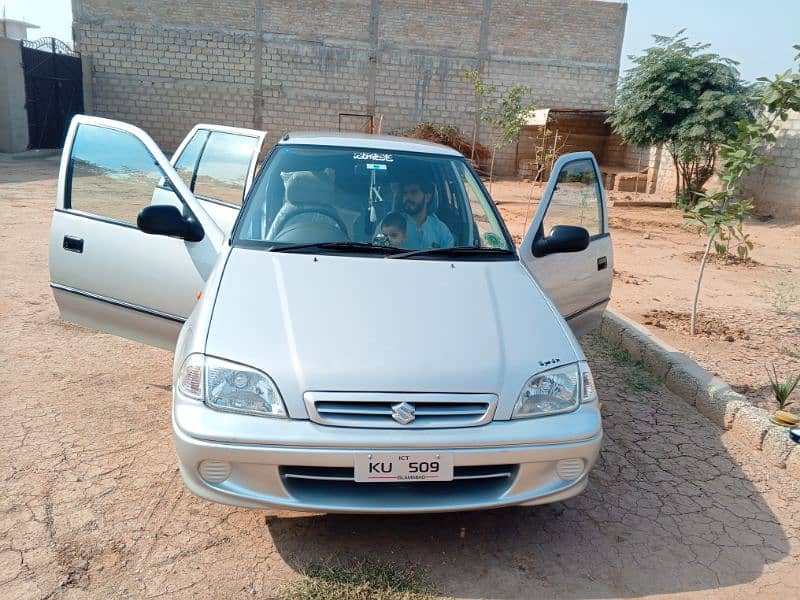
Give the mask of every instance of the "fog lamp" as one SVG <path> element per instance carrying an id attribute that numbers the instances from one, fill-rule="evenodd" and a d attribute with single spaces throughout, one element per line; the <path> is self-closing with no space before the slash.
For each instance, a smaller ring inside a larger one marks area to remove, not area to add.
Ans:
<path id="1" fill-rule="evenodd" d="M 224 481 L 230 476 L 231 470 L 231 465 L 228 461 L 210 460 L 204 460 L 199 464 L 198 469 L 201 477 L 208 483 L 220 483 Z"/>

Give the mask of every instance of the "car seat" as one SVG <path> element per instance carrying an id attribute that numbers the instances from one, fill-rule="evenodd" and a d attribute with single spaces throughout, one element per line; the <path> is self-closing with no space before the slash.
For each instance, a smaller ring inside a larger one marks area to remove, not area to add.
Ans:
<path id="1" fill-rule="evenodd" d="M 301 224 L 316 224 L 322 227 L 301 227 L 310 234 L 315 230 L 314 237 L 309 236 L 305 241 L 332 241 L 327 239 L 333 234 L 330 230 L 324 234 L 325 240 L 318 240 L 315 235 L 322 234 L 322 229 L 338 229 L 338 239 L 347 238 L 347 229 L 341 218 L 331 204 L 330 184 L 309 171 L 298 171 L 290 174 L 284 178 L 285 197 L 284 202 L 274 219 L 267 235 L 267 241 L 287 241 L 283 232 L 289 229 L 296 233 Z"/>

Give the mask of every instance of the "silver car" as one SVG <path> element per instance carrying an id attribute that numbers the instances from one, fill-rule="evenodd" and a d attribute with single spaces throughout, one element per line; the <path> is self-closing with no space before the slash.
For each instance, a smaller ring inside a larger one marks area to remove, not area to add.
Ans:
<path id="1" fill-rule="evenodd" d="M 592 376 L 576 337 L 597 326 L 610 295 L 613 263 L 605 200 L 596 162 L 590 152 L 560 156 L 518 251 L 481 181 L 463 156 L 449 148 L 412 139 L 353 134 L 289 133 L 273 147 L 255 178 L 264 132 L 198 124 L 169 161 L 145 132 L 124 122 L 77 115 L 69 130 L 62 160 L 50 244 L 51 285 L 63 319 L 174 351 L 173 431 L 181 473 L 190 491 L 208 500 L 245 507 L 371 513 L 446 511 L 548 503 L 581 493 L 602 442 L 601 418 Z"/>

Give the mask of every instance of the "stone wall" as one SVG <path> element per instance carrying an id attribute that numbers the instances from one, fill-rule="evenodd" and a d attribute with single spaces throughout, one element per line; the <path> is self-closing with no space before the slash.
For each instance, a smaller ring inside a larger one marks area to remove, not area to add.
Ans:
<path id="1" fill-rule="evenodd" d="M 765 151 L 772 164 L 758 167 L 742 183 L 743 192 L 755 198 L 755 213 L 763 215 L 772 215 L 783 219 L 800 220 L 800 113 L 792 112 L 777 134 L 777 141 Z"/>
<path id="2" fill-rule="evenodd" d="M 741 186 L 744 197 L 754 197 L 754 213 L 760 215 L 771 215 L 782 220 L 800 220 L 800 113 L 792 112 L 777 134 L 777 141 L 765 150 L 772 164 L 757 167 L 751 174 L 742 180 Z M 650 152 L 648 191 L 664 194 L 674 194 L 677 175 L 672 158 L 666 148 L 652 148 Z M 712 191 L 720 189 L 721 185 L 719 178 L 715 175 L 706 183 L 706 188 Z"/>
<path id="3" fill-rule="evenodd" d="M 25 83 L 22 62 L 20 42 L 14 39 L 0 38 L 0 152 L 9 153 L 20 152 L 27 149 L 29 140 L 27 113 L 25 107 L 26 100 Z"/>
<path id="4" fill-rule="evenodd" d="M 678 176 L 672 156 L 669 152 L 666 147 L 654 147 L 651 149 L 649 174 L 652 176 L 649 179 L 649 191 L 666 195 L 671 195 L 674 199 L 676 185 Z"/>
<path id="5" fill-rule="evenodd" d="M 473 131 L 476 100 L 462 73 L 474 67 L 503 93 L 516 83 L 531 85 L 540 106 L 607 109 L 617 78 L 626 11 L 625 3 L 594 0 L 476 0 L 433 3 L 421 0 L 390 3 L 383 0 L 297 0 L 287 3 L 270 0 L 231 0 L 225 3 L 209 0 L 73 0 L 75 45 L 92 67 L 93 113 L 132 122 L 144 128 L 167 150 L 174 148 L 193 124 L 203 121 L 267 129 L 273 142 L 289 129 L 337 129 L 341 113 L 374 114 L 385 132 L 407 128 L 422 120 L 456 125 L 469 134 Z M 508 147 L 498 156 L 497 171 L 513 172 L 514 148 Z M 492 135 L 483 128 L 480 140 L 490 144 Z"/>
<path id="6" fill-rule="evenodd" d="M 605 164 L 621 167 L 634 171 L 648 169 L 651 165 L 653 152 L 651 148 L 638 148 L 635 146 L 623 143 L 621 136 L 613 133 L 609 127 L 609 135 L 606 142 L 603 160 Z"/>

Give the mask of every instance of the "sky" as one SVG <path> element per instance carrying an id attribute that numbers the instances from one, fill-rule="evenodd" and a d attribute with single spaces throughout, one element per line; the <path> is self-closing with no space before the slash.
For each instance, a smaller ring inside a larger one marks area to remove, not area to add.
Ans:
<path id="1" fill-rule="evenodd" d="M 40 26 L 40 29 L 28 29 L 28 37 L 33 40 L 43 37 L 55 37 L 72 45 L 72 13 L 70 0 L 0 0 L 0 16 L 5 6 L 6 17 L 10 19 L 23 20 Z"/>
<path id="2" fill-rule="evenodd" d="M 622 72 L 633 65 L 626 56 L 639 54 L 646 48 L 653 46 L 652 34 L 672 35 L 685 28 L 685 34 L 691 42 L 711 43 L 710 50 L 739 62 L 738 68 L 743 79 L 751 81 L 762 75 L 772 76 L 791 67 L 795 51 L 792 46 L 800 43 L 800 0 L 629 0 L 621 68 Z"/>
<path id="3" fill-rule="evenodd" d="M 740 62 L 739 69 L 744 79 L 751 81 L 762 75 L 773 75 L 792 66 L 793 44 L 800 44 L 800 0 L 628 0 L 627 21 L 622 55 L 622 70 L 632 66 L 626 55 L 637 54 L 653 44 L 652 33 L 671 35 L 684 28 L 690 41 L 710 43 L 712 51 Z M 41 29 L 29 31 L 29 38 L 52 36 L 71 43 L 71 0 L 0 0 L 0 12 L 5 4 L 7 18 L 22 19 L 40 25 Z M 514 0 L 495 0 L 507 2 Z"/>

